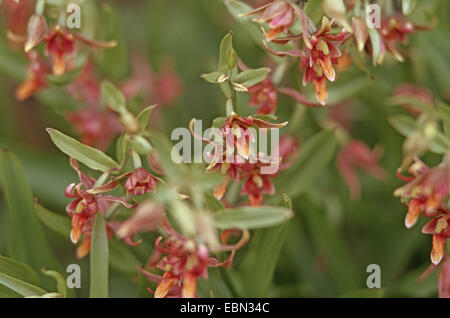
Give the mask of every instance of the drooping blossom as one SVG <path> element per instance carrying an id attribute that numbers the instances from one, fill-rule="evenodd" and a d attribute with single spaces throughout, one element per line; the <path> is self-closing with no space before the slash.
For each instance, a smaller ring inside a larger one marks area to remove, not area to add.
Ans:
<path id="1" fill-rule="evenodd" d="M 446 239 L 449 237 L 450 231 L 448 220 L 450 213 L 446 204 L 446 200 L 449 196 L 450 174 L 450 166 L 448 162 L 444 162 L 437 166 L 430 168 L 416 157 L 414 163 L 409 167 L 408 172 L 410 176 L 406 177 L 398 174 L 399 178 L 408 183 L 394 191 L 394 195 L 400 197 L 402 201 L 408 206 L 408 211 L 405 220 L 405 224 L 407 228 L 412 227 L 417 221 L 420 215 L 433 219 L 426 224 L 422 230 L 423 233 L 429 234 L 433 234 L 433 246 L 431 254 L 431 260 L 434 264 L 438 264 L 441 260 L 444 254 L 444 247 Z"/>
<path id="2" fill-rule="evenodd" d="M 70 31 L 59 25 L 48 28 L 46 19 L 41 15 L 36 14 L 31 16 L 28 22 L 26 36 L 17 35 L 10 30 L 7 36 L 12 40 L 19 43 L 24 43 L 24 52 L 31 56 L 30 61 L 29 74 L 33 74 L 34 78 L 30 75 L 23 85 L 20 86 L 16 95 L 19 100 L 24 100 L 41 88 L 45 87 L 45 76 L 48 72 L 47 68 L 55 75 L 61 75 L 65 72 L 73 67 L 76 55 L 76 43 L 82 43 L 90 47 L 99 48 L 111 48 L 116 45 L 116 41 L 96 41 L 86 38 L 79 33 Z M 39 57 L 38 52 L 32 52 L 33 49 L 43 41 L 45 44 L 45 53 L 49 60 L 46 67 L 43 66 L 44 60 Z M 40 59 L 40 72 L 36 71 L 36 61 Z"/>
<path id="3" fill-rule="evenodd" d="M 37 92 L 41 90 L 47 86 L 46 79 L 45 80 L 46 75 L 50 74 L 50 69 L 45 62 L 39 55 L 37 52 L 28 52 L 27 56 L 29 63 L 26 80 L 20 84 L 16 89 L 15 96 L 18 101 L 22 101 L 28 98 Z"/>
<path id="4" fill-rule="evenodd" d="M 141 195 L 152 191 L 156 188 L 156 184 L 155 177 L 143 168 L 141 167 L 132 171 L 125 184 L 126 189 L 128 194 Z"/>
<path id="5" fill-rule="evenodd" d="M 331 34 L 331 25 L 328 19 L 325 16 L 322 21 L 321 28 L 311 36 L 311 49 L 305 49 L 301 59 L 301 66 L 304 70 L 303 83 L 304 86 L 311 82 L 313 83 L 317 99 L 322 105 L 326 105 L 328 93 L 327 92 L 326 81 L 327 79 L 332 82 L 336 80 L 336 73 L 333 65 L 338 63 L 338 59 L 342 54 L 338 47 L 346 37 L 345 31 L 343 31 L 337 35 Z"/>
<path id="6" fill-rule="evenodd" d="M 303 49 L 296 49 L 288 51 L 276 51 L 271 49 L 265 41 L 263 42 L 265 47 L 269 52 L 278 56 L 287 56 L 300 57 L 301 61 L 300 66 L 304 72 L 303 79 L 303 85 L 305 86 L 312 81 L 315 91 L 317 100 L 323 105 L 326 105 L 328 96 L 326 82 L 328 80 L 332 82 L 336 80 L 336 72 L 334 66 L 338 63 L 338 59 L 342 54 L 338 47 L 349 37 L 345 30 L 337 34 L 332 34 L 332 25 L 327 17 L 323 17 L 320 29 L 315 32 L 311 35 L 307 32 L 303 32 L 302 36 L 294 36 L 278 39 L 277 43 L 283 43 L 303 37 L 304 46 Z M 297 8 L 299 19 L 306 20 L 304 12 Z M 306 30 L 309 22 L 303 22 Z"/>
<path id="7" fill-rule="evenodd" d="M 193 298 L 198 296 L 196 294 L 197 282 L 199 278 L 207 279 L 208 271 L 208 267 L 226 267 L 231 265 L 235 254 L 235 251 L 243 246 L 247 241 L 249 237 L 247 230 L 242 232 L 242 236 L 238 243 L 231 245 L 224 244 L 214 247 L 208 247 L 206 244 L 197 242 L 194 239 L 185 237 L 175 231 L 168 222 L 165 217 L 161 223 L 161 227 L 167 236 L 158 238 L 155 243 L 156 250 L 150 259 L 146 267 L 159 269 L 164 272 L 161 276 L 139 268 L 140 272 L 151 281 L 156 282 L 157 286 L 155 291 L 150 290 L 154 295 L 155 298 Z M 230 250 L 231 252 L 227 259 L 221 262 L 217 259 L 210 256 L 210 252 L 225 252 Z"/>
<path id="8" fill-rule="evenodd" d="M 275 177 L 278 170 L 287 168 L 295 160 L 298 144 L 295 140 L 290 137 L 285 136 L 280 139 L 280 143 L 277 146 L 278 150 L 276 153 L 272 148 L 272 153 L 270 156 L 262 152 L 257 153 L 251 149 L 255 139 L 256 128 L 280 128 L 286 125 L 287 123 L 278 124 L 266 122 L 260 119 L 251 117 L 242 117 L 236 114 L 232 114 L 224 123 L 221 127 L 221 130 L 223 139 L 221 143 L 204 140 L 205 142 L 214 143 L 214 154 L 209 154 L 211 157 L 211 161 L 207 169 L 218 172 L 224 175 L 225 179 L 214 188 L 214 194 L 217 199 L 222 199 L 226 191 L 231 180 L 237 183 L 243 181 L 241 190 L 241 194 L 249 196 L 249 201 L 251 205 L 261 205 L 263 198 L 263 194 L 274 194 L 274 187 L 270 179 Z M 192 134 L 197 138 L 201 139 L 201 136 L 197 136 L 193 128 L 194 119 L 190 126 Z"/>
<path id="9" fill-rule="evenodd" d="M 295 18 L 294 10 L 292 6 L 288 1 L 284 0 L 274 0 L 251 11 L 247 13 L 241 15 L 241 17 L 244 17 L 252 15 L 259 14 L 254 20 L 260 23 L 267 23 L 270 29 L 266 36 L 267 41 L 271 41 L 277 37 L 280 33 L 287 32 L 292 25 L 294 24 Z"/>
<path id="10" fill-rule="evenodd" d="M 445 250 L 445 245 L 448 238 L 450 238 L 450 210 L 438 210 L 441 214 L 430 221 L 422 228 L 422 233 L 432 235 L 432 250 L 430 256 L 432 263 L 436 265 L 440 263 L 440 262 L 444 256 Z"/>
<path id="11" fill-rule="evenodd" d="M 359 140 L 352 140 L 345 145 L 340 151 L 337 160 L 337 165 L 340 173 L 350 190 L 350 195 L 352 199 L 359 199 L 361 194 L 360 184 L 356 172 L 357 169 L 361 169 L 368 173 L 373 177 L 379 180 L 383 180 L 386 176 L 386 172 L 380 167 L 378 162 L 380 157 L 380 154 L 377 148 L 373 150 Z"/>
<path id="12" fill-rule="evenodd" d="M 104 215 L 111 205 L 112 202 L 117 202 L 128 208 L 134 207 L 134 205 L 128 203 L 122 198 L 103 193 L 111 191 L 118 185 L 118 181 L 111 181 L 99 187 L 95 187 L 96 180 L 82 172 L 76 160 L 72 158 L 70 160 L 71 167 L 77 172 L 81 183 L 73 183 L 68 186 L 65 191 L 65 196 L 73 200 L 66 208 L 67 213 L 72 219 L 71 241 L 75 244 L 84 236 L 83 244 L 77 249 L 76 256 L 80 258 L 84 257 L 90 251 L 90 241 L 93 223 L 97 213 L 101 213 Z M 111 224 L 107 223 L 107 230 L 110 238 L 114 229 L 114 223 Z"/>
<path id="13" fill-rule="evenodd" d="M 395 14 L 382 20 L 381 27 L 373 30 L 379 34 L 379 42 L 377 45 L 379 49 L 378 55 L 374 61 L 377 64 L 382 64 L 387 51 L 389 51 L 399 62 L 403 62 L 404 58 L 397 47 L 398 43 L 407 44 L 407 35 L 422 30 L 429 30 L 433 26 L 423 26 L 417 25 L 407 20 L 405 16 L 399 14 Z M 374 56 L 374 50 L 373 45 L 367 34 L 367 27 L 361 18 L 361 22 L 353 26 L 357 27 L 355 31 L 356 41 L 360 49 L 363 46 L 370 55 Z"/>

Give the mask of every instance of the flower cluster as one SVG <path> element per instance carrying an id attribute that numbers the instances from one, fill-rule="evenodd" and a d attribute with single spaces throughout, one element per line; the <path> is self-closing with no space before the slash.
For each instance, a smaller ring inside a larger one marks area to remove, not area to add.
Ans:
<path id="1" fill-rule="evenodd" d="M 208 267 L 225 267 L 231 265 L 236 251 L 248 241 L 248 232 L 243 232 L 240 241 L 233 245 L 228 245 L 224 242 L 220 245 L 210 248 L 205 244 L 183 236 L 175 231 L 171 226 L 165 217 L 161 223 L 161 227 L 167 235 L 167 238 L 160 237 L 155 241 L 156 250 L 149 260 L 146 268 L 156 268 L 165 272 L 162 276 L 154 274 L 141 268 L 140 270 L 149 280 L 158 283 L 157 287 L 155 291 L 150 290 L 155 296 L 155 298 L 162 298 L 166 297 L 171 298 L 179 297 L 192 298 L 196 297 L 196 288 L 198 278 L 207 278 L 207 273 Z M 218 252 L 232 251 L 226 260 L 221 262 L 215 258 L 209 256 L 211 250 Z"/>
<path id="2" fill-rule="evenodd" d="M 410 177 L 398 176 L 408 183 L 394 191 L 394 195 L 401 197 L 402 201 L 408 206 L 408 211 L 405 220 L 405 224 L 407 228 L 412 227 L 417 221 L 420 215 L 424 216 L 431 219 L 422 229 L 423 234 L 433 234 L 433 246 L 431 254 L 431 262 L 436 265 L 441 261 L 444 256 L 444 248 L 447 238 L 450 238 L 450 222 L 449 224 L 450 211 L 447 206 L 447 200 L 450 193 L 450 166 L 447 161 L 436 167 L 430 168 L 417 158 L 408 170 Z"/>

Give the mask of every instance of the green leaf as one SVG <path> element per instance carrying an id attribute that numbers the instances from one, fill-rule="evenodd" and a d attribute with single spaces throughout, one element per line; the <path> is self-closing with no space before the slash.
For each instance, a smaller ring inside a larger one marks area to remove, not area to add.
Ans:
<path id="1" fill-rule="evenodd" d="M 204 193 L 204 199 L 206 207 L 209 211 L 214 212 L 221 211 L 219 210 L 224 210 L 225 208 L 222 202 L 216 199 L 212 193 L 207 191 L 205 192 Z"/>
<path id="2" fill-rule="evenodd" d="M 402 0 L 402 13 L 405 15 L 409 15 L 415 8 L 417 4 L 417 0 Z"/>
<path id="3" fill-rule="evenodd" d="M 278 225 L 289 219 L 293 216 L 293 211 L 289 209 L 281 207 L 272 207 L 268 206 L 250 207 L 242 207 L 223 210 L 214 214 L 214 220 L 217 227 L 221 229 L 233 228 L 246 229 L 254 229 L 268 227 Z"/>
<path id="4" fill-rule="evenodd" d="M 147 107 L 140 112 L 136 118 L 139 124 L 140 130 L 142 132 L 146 129 L 149 122 L 151 113 L 153 110 L 157 105 L 152 105 Z"/>
<path id="5" fill-rule="evenodd" d="M 7 275 L 2 273 L 0 273 L 0 284 L 25 297 L 34 296 L 41 296 L 47 293 L 46 291 L 38 287 Z"/>
<path id="6" fill-rule="evenodd" d="M 51 211 L 39 204 L 36 204 L 36 212 L 39 219 L 49 228 L 62 236 L 67 239 L 70 239 L 71 226 L 71 222 L 70 218 Z"/>
<path id="7" fill-rule="evenodd" d="M 450 106 L 438 100 L 437 105 L 437 109 L 438 115 L 443 122 L 444 133 L 448 140 L 450 140 Z"/>
<path id="8" fill-rule="evenodd" d="M 270 71 L 270 69 L 268 68 L 261 68 L 257 69 L 247 70 L 236 75 L 233 79 L 234 82 L 241 84 L 247 87 L 251 87 L 251 86 L 255 85 L 264 80 Z"/>
<path id="9" fill-rule="evenodd" d="M 381 50 L 380 42 L 381 40 L 378 32 L 374 29 L 369 28 L 368 31 L 369 31 L 369 35 L 372 46 L 372 57 L 373 65 L 376 65 L 380 56 Z"/>
<path id="10" fill-rule="evenodd" d="M 125 97 L 121 91 L 111 83 L 109 82 L 103 82 L 101 86 L 102 95 L 108 106 L 115 111 L 119 113 L 125 112 L 127 111 L 126 106 L 126 101 Z"/>
<path id="11" fill-rule="evenodd" d="M 213 73 L 202 74 L 201 76 L 206 82 L 215 84 L 220 83 L 218 80 L 220 77 L 224 75 L 224 73 L 220 72 L 211 72 Z"/>
<path id="12" fill-rule="evenodd" d="M 232 39 L 232 32 L 229 32 L 223 39 L 220 46 L 220 55 L 219 60 L 218 71 L 224 73 L 229 73 L 236 67 L 237 61 L 237 57 L 236 53 L 233 48 Z"/>
<path id="13" fill-rule="evenodd" d="M 403 136 L 407 137 L 414 131 L 421 128 L 417 126 L 416 120 L 406 115 L 395 115 L 388 118 L 389 123 Z M 436 132 L 434 138 L 429 147 L 429 150 L 437 154 L 444 154 L 450 148 L 450 143 L 446 137 L 440 132 Z"/>
<path id="14" fill-rule="evenodd" d="M 282 187 L 291 197 L 295 197 L 307 190 L 326 168 L 333 156 L 337 145 L 335 135 L 330 131 L 325 131 L 315 135 L 307 140 L 300 149 L 297 162 L 286 172 L 282 176 L 278 182 L 284 182 Z"/>
<path id="15" fill-rule="evenodd" d="M 107 236 L 105 220 L 101 214 L 97 213 L 95 218 L 91 240 L 90 263 L 90 298 L 108 298 L 108 282 L 109 276 L 108 272 L 109 256 L 108 240 Z"/>
<path id="16" fill-rule="evenodd" d="M 59 272 L 51 270 L 47 270 L 43 269 L 43 273 L 48 276 L 52 277 L 56 280 L 57 284 L 57 292 L 65 298 L 67 297 L 67 295 L 66 280 Z"/>
<path id="17" fill-rule="evenodd" d="M 10 257 L 18 261 L 24 262 L 38 271 L 47 266 L 60 269 L 60 266 L 53 254 L 47 240 L 42 227 L 35 213 L 35 205 L 33 195 L 21 164 L 14 154 L 4 149 L 0 154 L 0 171 L 10 222 Z"/>
<path id="18" fill-rule="evenodd" d="M 254 10 L 249 5 L 241 1 L 235 0 L 227 0 L 229 1 L 224 1 L 224 3 L 229 12 L 239 24 L 240 22 L 244 28 L 248 31 L 252 38 L 255 43 L 261 46 L 262 42 L 262 37 L 260 29 L 258 25 L 252 21 L 252 16 L 245 17 L 241 17 L 240 15 Z"/>
<path id="19" fill-rule="evenodd" d="M 114 80 L 121 80 L 125 76 L 126 76 L 129 70 L 129 58 L 127 48 L 127 43 L 123 26 L 121 24 L 120 18 L 113 6 L 107 3 L 103 3 L 100 7 L 100 13 L 98 18 L 99 26 L 97 27 L 98 33 L 95 37 L 97 39 L 109 41 L 114 39 L 118 44 L 114 48 L 97 50 L 98 52 L 95 56 L 97 59 L 97 64 L 105 75 L 106 78 L 110 78 Z"/>
<path id="20" fill-rule="evenodd" d="M 17 261 L 13 259 L 0 255 L 0 273 L 7 275 L 14 278 L 19 279 L 27 283 L 34 285 L 40 285 L 40 279 L 38 275 L 35 270 L 28 265 Z"/>
<path id="21" fill-rule="evenodd" d="M 110 254 L 110 259 L 109 261 L 112 268 L 124 274 L 129 275 L 135 275 L 138 273 L 137 268 L 138 266 L 142 266 L 142 264 L 123 242 L 113 239 L 109 240 Z"/>
<path id="22" fill-rule="evenodd" d="M 246 290 L 246 296 L 255 297 L 266 297 L 273 277 L 280 252 L 286 238 L 289 221 L 278 226 L 266 229 L 256 230 L 253 234 L 240 269 L 241 276 Z M 292 203 L 290 197 L 283 193 L 283 198 L 279 205 L 292 210 Z"/>
<path id="23" fill-rule="evenodd" d="M 97 170 L 104 172 L 109 170 L 113 168 L 118 168 L 120 165 L 108 156 L 99 150 L 83 144 L 79 142 L 73 138 L 66 135 L 62 133 L 55 129 L 47 128 L 47 132 L 48 132 L 54 144 L 63 152 L 69 156 L 81 162 L 92 169 Z"/>
<path id="24" fill-rule="evenodd" d="M 176 180 L 179 176 L 180 169 L 184 166 L 183 165 L 175 164 L 172 158 L 171 153 L 173 145 L 166 136 L 160 133 L 154 132 L 150 138 L 151 139 L 151 143 L 157 151 L 159 157 L 159 161 L 163 168 L 169 179 Z"/>

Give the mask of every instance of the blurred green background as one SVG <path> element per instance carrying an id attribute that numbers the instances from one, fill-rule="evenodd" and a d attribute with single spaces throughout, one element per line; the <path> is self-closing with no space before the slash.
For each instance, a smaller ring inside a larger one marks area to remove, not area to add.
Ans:
<path id="1" fill-rule="evenodd" d="M 415 280 L 430 265 L 431 236 L 420 234 L 421 223 L 408 231 L 403 225 L 406 208 L 392 194 L 394 189 L 403 183 L 395 178 L 395 172 L 401 161 L 403 139 L 388 123 L 387 116 L 405 111 L 388 105 L 387 100 L 396 86 L 402 83 L 415 83 L 426 87 L 442 100 L 449 94 L 450 54 L 448 13 L 450 8 L 448 0 L 420 1 L 437 18 L 438 24 L 432 31 L 415 34 L 409 37 L 407 62 L 400 64 L 389 58 L 383 66 L 375 68 L 370 67 L 371 77 L 354 66 L 338 74 L 339 80 L 329 85 L 331 106 L 318 109 L 308 109 L 295 127 L 285 128 L 285 132 L 297 135 L 303 142 L 320 130 L 317 120 L 326 116 L 333 105 L 341 102 L 352 103 L 355 120 L 352 136 L 370 145 L 380 144 L 385 148 L 381 164 L 389 174 L 389 179 L 381 183 L 360 172 L 362 196 L 358 202 L 350 201 L 348 190 L 336 168 L 336 154 L 315 183 L 292 199 L 296 217 L 290 222 L 288 235 L 279 259 L 268 297 L 437 297 L 437 271 L 421 282 Z M 215 70 L 220 41 L 229 30 L 233 30 L 234 46 L 241 59 L 249 66 L 254 68 L 264 66 L 269 55 L 252 39 L 247 30 L 230 15 L 220 0 L 152 0 L 146 1 L 128 0 L 124 1 L 99 1 L 110 3 L 117 13 L 120 28 L 119 39 L 124 46 L 104 71 L 104 78 L 119 82 L 131 74 L 131 54 L 137 50 L 142 51 L 155 71 L 160 70 L 167 57 L 173 58 L 175 71 L 183 84 L 182 94 L 175 104 L 161 107 L 161 114 L 154 126 L 168 133 L 176 127 L 187 127 L 191 118 L 195 117 L 209 124 L 215 117 L 224 115 L 224 99 L 219 89 L 203 81 L 199 75 Z M 68 164 L 68 159 L 53 146 L 44 128 L 55 127 L 72 136 L 77 135 L 66 122 L 63 115 L 71 107 L 80 107 L 69 100 L 62 88 L 52 88 L 53 95 L 45 92 L 20 104 L 14 100 L 14 90 L 25 73 L 26 62 L 21 53 L 9 49 L 4 31 L 0 36 L 0 145 L 13 151 L 23 164 L 34 194 L 49 209 L 64 214 L 68 201 L 64 196 L 64 189 L 69 183 L 76 182 L 77 177 Z M 63 267 L 76 262 L 82 266 L 82 289 L 75 292 L 80 296 L 88 296 L 88 259 L 80 261 L 74 258 L 75 246 L 46 228 L 46 234 Z M 124 275 L 119 266 L 113 266 L 110 278 L 110 293 L 112 297 L 152 296 L 134 279 L 135 273 Z M 0 188 L 0 254 L 7 254 L 10 227 Z M 369 264 L 379 264 L 381 269 L 382 290 L 370 290 L 366 288 L 366 269 Z M 298 111 L 295 102 L 285 97 L 280 97 L 277 113 L 282 121 L 291 120 Z M 301 77 L 296 66 L 290 72 L 283 83 L 312 95 L 311 87 L 301 88 Z M 127 248 L 142 265 L 152 251 L 151 239 L 137 248 Z M 241 113 L 249 114 L 254 110 L 246 106 L 247 95 L 243 93 L 239 95 Z M 439 156 L 428 155 L 423 159 L 430 164 L 439 163 Z M 297 178 L 286 172 L 279 178 Z M 285 190 L 281 180 L 276 191 Z M 102 25 L 97 25 L 98 32 L 102 33 Z"/>

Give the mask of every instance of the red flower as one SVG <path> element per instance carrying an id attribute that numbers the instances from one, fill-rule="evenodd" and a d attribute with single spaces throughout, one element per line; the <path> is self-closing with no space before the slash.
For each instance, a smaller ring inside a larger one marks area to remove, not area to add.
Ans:
<path id="1" fill-rule="evenodd" d="M 258 182 L 258 177 L 261 173 L 260 168 L 270 165 L 268 159 L 262 154 L 254 154 L 250 152 L 250 143 L 255 142 L 255 137 L 250 128 L 256 127 L 263 128 L 281 128 L 288 123 L 283 123 L 279 124 L 269 123 L 257 118 L 247 117 L 242 117 L 234 113 L 225 121 L 221 128 L 222 134 L 225 140 L 224 144 L 220 144 L 216 143 L 215 150 L 211 163 L 207 169 L 210 169 L 218 171 L 226 176 L 224 181 L 214 187 L 214 194 L 216 198 L 220 200 L 225 193 L 231 179 L 234 179 L 236 183 L 243 179 L 247 180 L 242 190 L 242 194 L 249 194 L 249 199 L 256 204 L 261 202 L 261 193 L 273 193 L 271 184 L 265 177 L 262 183 Z M 196 136 L 193 127 L 193 120 L 190 126 L 193 135 Z M 235 157 L 234 148 L 236 148 L 238 156 Z M 279 164 L 279 158 L 275 158 L 276 159 Z M 259 195 L 255 194 L 259 191 Z"/>
<path id="2" fill-rule="evenodd" d="M 18 101 L 22 101 L 28 98 L 34 94 L 47 86 L 45 77 L 50 73 L 50 70 L 43 60 L 39 56 L 38 52 L 31 52 L 27 54 L 27 56 L 30 63 L 28 67 L 27 77 L 25 81 L 19 85 L 20 86 L 16 89 L 15 96 Z"/>
<path id="3" fill-rule="evenodd" d="M 403 62 L 404 58 L 397 48 L 397 44 L 398 42 L 406 44 L 407 40 L 407 35 L 414 32 L 422 30 L 428 30 L 433 26 L 421 26 L 414 24 L 406 19 L 405 17 L 399 14 L 397 14 L 387 18 L 382 21 L 381 29 L 374 29 L 379 33 L 380 37 L 380 54 L 376 62 L 380 64 L 383 62 L 386 50 L 387 49 L 398 61 Z M 372 54 L 372 45 L 370 41 L 366 41 L 366 50 Z"/>
<path id="4" fill-rule="evenodd" d="M 357 140 L 352 140 L 345 145 L 341 150 L 338 156 L 337 163 L 339 171 L 350 190 L 351 199 L 358 199 L 360 196 L 360 185 L 355 170 L 358 168 L 363 169 L 375 178 L 381 180 L 385 178 L 386 174 L 384 170 L 379 166 L 378 162 L 380 155 L 376 149 L 372 150 L 368 148 L 365 144 Z"/>
<path id="5" fill-rule="evenodd" d="M 156 187 L 156 182 L 154 176 L 141 167 L 134 170 L 128 178 L 125 184 L 126 189 L 128 194 L 141 195 L 153 191 Z"/>
<path id="6" fill-rule="evenodd" d="M 249 201 L 250 206 L 261 206 L 263 199 L 263 194 L 268 194 L 272 195 L 276 192 L 273 184 L 269 177 L 273 177 L 273 175 L 267 175 L 259 173 L 259 169 L 255 169 L 256 171 L 247 172 L 243 174 L 248 176 L 242 187 L 241 192 L 242 195 L 248 195 Z"/>
<path id="7" fill-rule="evenodd" d="M 395 190 L 394 195 L 401 197 L 402 201 L 408 205 L 408 212 L 405 221 L 406 227 L 411 228 L 415 223 L 422 212 L 427 217 L 433 217 L 437 215 L 442 211 L 446 209 L 445 200 L 449 193 L 449 186 L 450 174 L 448 164 L 442 164 L 434 168 L 430 168 L 421 161 L 416 158 L 415 163 L 411 165 L 408 171 L 411 175 L 411 177 L 398 176 L 403 180 L 409 183 Z"/>
<path id="8" fill-rule="evenodd" d="M 271 80 L 267 77 L 265 80 L 255 85 L 248 88 L 248 91 L 251 95 L 249 102 L 249 105 L 258 108 L 257 113 L 262 114 L 268 114 L 275 113 L 277 107 L 278 99 L 278 93 L 274 85 Z"/>
<path id="9" fill-rule="evenodd" d="M 444 250 L 446 241 L 450 236 L 450 211 L 445 209 L 442 214 L 428 222 L 422 229 L 422 233 L 427 234 L 433 235 L 432 244 L 432 250 L 430 256 L 432 263 L 436 265 L 441 261 L 444 255 Z"/>
<path id="10" fill-rule="evenodd" d="M 195 240 L 187 238 L 176 232 L 170 225 L 166 219 L 164 219 L 161 226 L 168 236 L 165 240 L 160 236 L 155 243 L 156 250 L 149 260 L 148 267 L 155 267 L 165 272 L 162 276 L 148 272 L 140 268 L 140 271 L 150 280 L 158 283 L 154 294 L 155 298 L 162 298 L 166 297 L 171 298 L 178 297 L 191 298 L 196 297 L 196 292 L 197 280 L 201 278 L 207 279 L 208 267 L 217 267 L 230 266 L 234 258 L 235 250 L 243 246 L 248 240 L 248 232 L 244 231 L 240 240 L 236 245 L 221 245 L 211 250 L 218 251 L 231 251 L 230 255 L 225 261 L 220 262 L 215 258 L 209 257 L 210 249 L 205 244 L 196 242 Z"/>
<path id="11" fill-rule="evenodd" d="M 341 52 L 338 48 L 349 36 L 344 30 L 337 35 L 331 34 L 331 22 L 324 16 L 322 20 L 321 28 L 312 35 L 305 32 L 300 36 L 290 36 L 285 38 L 281 38 L 273 41 L 280 44 L 284 44 L 289 41 L 303 37 L 304 48 L 287 51 L 282 51 L 278 52 L 271 49 L 265 41 L 262 41 L 266 49 L 271 53 L 278 56 L 292 56 L 301 58 L 301 68 L 304 69 L 303 84 L 305 86 L 312 81 L 315 89 L 317 100 L 324 106 L 327 101 L 327 93 L 326 80 L 333 81 L 337 78 L 334 66 L 338 64 L 338 58 L 342 56 Z M 304 13 L 300 8 L 294 7 L 304 29 L 308 30 L 308 19 Z"/>
<path id="12" fill-rule="evenodd" d="M 327 92 L 326 81 L 327 79 L 332 82 L 336 80 L 336 73 L 333 65 L 338 64 L 338 59 L 342 54 L 338 47 L 344 40 L 346 36 L 345 30 L 337 35 L 331 34 L 331 25 L 328 19 L 325 16 L 322 21 L 321 28 L 311 36 L 310 40 L 311 44 L 311 48 L 306 47 L 303 51 L 304 54 L 301 57 L 301 66 L 304 70 L 303 85 L 305 86 L 311 82 L 313 83 L 317 99 L 322 105 L 325 105 L 327 101 Z"/>
<path id="13" fill-rule="evenodd" d="M 74 53 L 74 36 L 63 28 L 56 26 L 52 32 L 47 36 L 45 40 L 47 44 L 46 47 L 46 53 L 50 58 L 52 62 L 52 66 L 53 74 L 57 75 L 61 75 L 66 71 L 67 67 L 67 61 L 70 56 Z"/>
<path id="14" fill-rule="evenodd" d="M 268 24 L 270 29 L 266 37 L 267 41 L 271 41 L 279 35 L 280 33 L 285 32 L 293 25 L 294 21 L 294 10 L 292 6 L 288 1 L 284 0 L 275 0 L 240 16 L 243 17 L 259 13 L 262 13 L 259 17 L 255 19 L 258 22 L 263 23 L 263 22 Z"/>
<path id="15" fill-rule="evenodd" d="M 100 212 L 104 215 L 110 206 L 111 202 L 117 202 L 128 208 L 134 207 L 123 199 L 118 197 L 100 194 L 106 192 L 113 190 L 118 184 L 116 181 L 112 181 L 100 187 L 94 187 L 96 180 L 91 177 L 84 174 L 79 167 L 78 163 L 75 159 L 71 158 L 70 163 L 73 169 L 77 172 L 81 182 L 77 184 L 70 184 L 65 191 L 65 197 L 74 199 L 66 208 L 67 213 L 72 219 L 71 241 L 76 244 L 84 234 L 84 239 L 83 243 L 77 250 L 76 254 L 79 259 L 83 257 L 90 251 L 90 235 L 92 231 L 92 227 L 96 213 Z M 109 236 L 114 228 L 114 224 L 108 224 Z"/>

